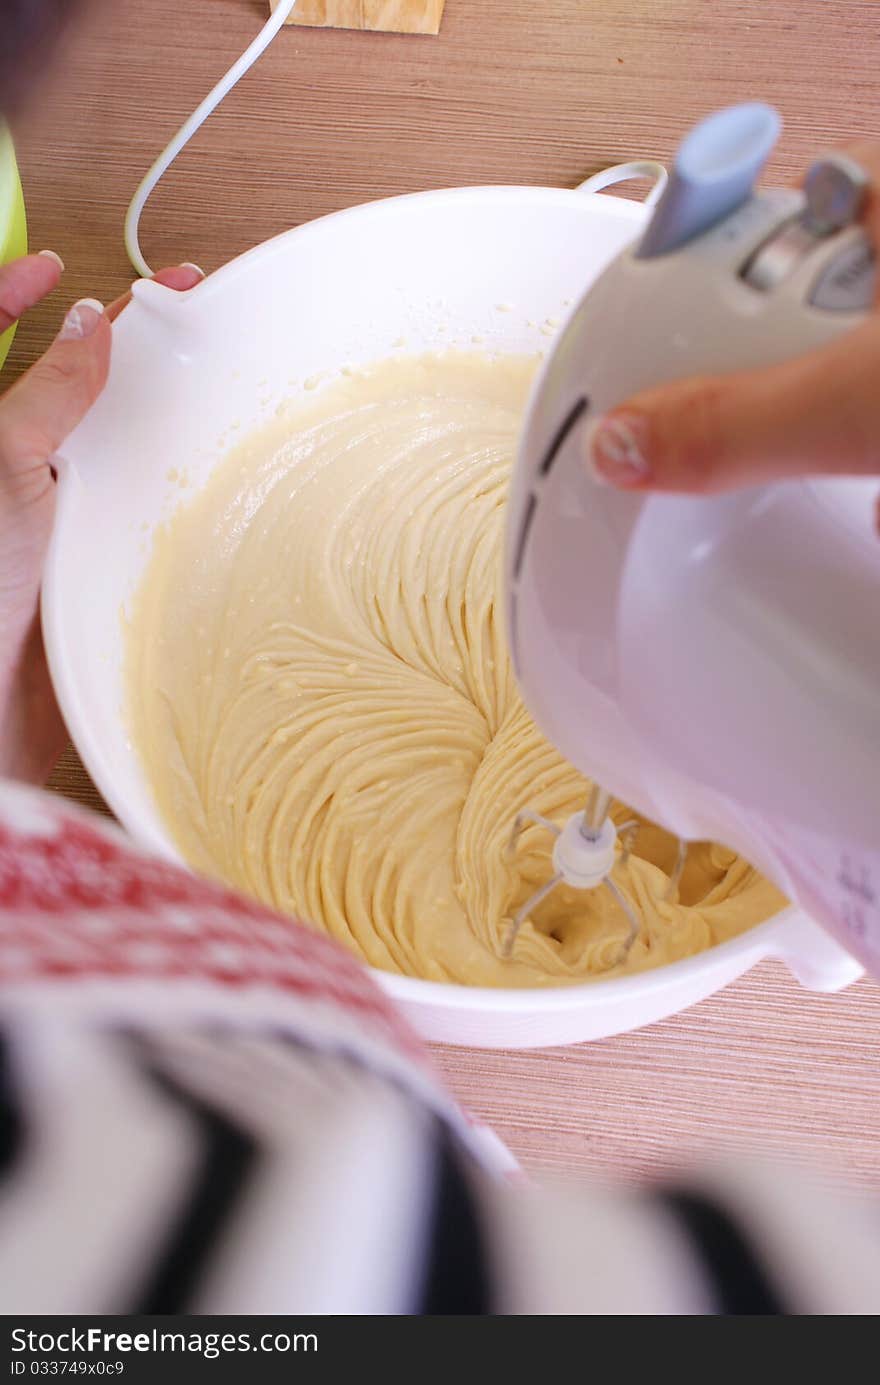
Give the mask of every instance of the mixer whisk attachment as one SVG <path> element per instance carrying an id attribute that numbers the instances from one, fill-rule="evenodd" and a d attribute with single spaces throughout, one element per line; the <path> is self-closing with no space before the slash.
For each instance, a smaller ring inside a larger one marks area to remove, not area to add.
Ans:
<path id="1" fill-rule="evenodd" d="M 554 873 L 514 914 L 502 947 L 502 956 L 509 959 L 522 926 L 533 911 L 557 885 L 565 884 L 582 889 L 603 887 L 611 894 L 629 923 L 629 930 L 620 955 L 612 965 L 619 965 L 627 957 L 640 930 L 640 922 L 630 902 L 609 875 L 616 865 L 626 865 L 633 850 L 639 827 L 638 821 L 632 818 L 616 827 L 608 814 L 612 796 L 597 785 L 593 785 L 584 811 L 573 815 L 563 827 L 531 809 L 525 809 L 517 814 L 507 846 L 507 857 L 514 855 L 519 837 L 527 824 L 531 823 L 546 828 L 554 837 L 552 857 Z M 674 896 L 680 882 L 687 854 L 687 843 L 679 839 L 677 859 L 664 896 L 669 899 Z"/>
<path id="2" fill-rule="evenodd" d="M 682 837 L 678 839 L 677 857 L 664 894 L 664 899 L 668 901 L 672 900 L 677 892 L 682 876 L 687 856 L 688 844 Z"/>

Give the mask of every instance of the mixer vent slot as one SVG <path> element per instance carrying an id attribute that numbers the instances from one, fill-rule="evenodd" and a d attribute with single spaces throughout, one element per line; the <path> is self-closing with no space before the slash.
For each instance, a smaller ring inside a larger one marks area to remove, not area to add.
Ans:
<path id="1" fill-rule="evenodd" d="M 554 436 L 547 451 L 540 468 L 540 473 L 542 477 L 548 474 L 560 451 L 569 433 L 589 407 L 589 400 L 588 396 L 582 396 L 576 402 L 565 417 Z"/>
<path id="2" fill-rule="evenodd" d="M 519 677 L 518 636 L 518 611 L 517 592 L 513 591 L 510 597 L 510 654 L 515 674 Z"/>
<path id="3" fill-rule="evenodd" d="M 514 566 L 514 579 L 518 581 L 523 561 L 528 537 L 537 506 L 537 495 L 532 491 L 527 502 L 523 523 L 520 532 L 516 552 Z"/>
<path id="4" fill-rule="evenodd" d="M 553 437 L 540 467 L 539 474 L 542 478 L 548 474 L 570 432 L 589 407 L 589 397 L 581 396 L 569 410 Z M 537 495 L 533 490 L 528 499 L 517 545 L 514 567 L 514 579 L 518 580 L 522 565 L 529 533 L 537 505 Z"/>

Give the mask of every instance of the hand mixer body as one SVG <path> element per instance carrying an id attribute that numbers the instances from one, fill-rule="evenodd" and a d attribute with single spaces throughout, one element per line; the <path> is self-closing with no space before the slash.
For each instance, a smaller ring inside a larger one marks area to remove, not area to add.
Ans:
<path id="1" fill-rule="evenodd" d="M 857 225 L 816 232 L 804 193 L 777 190 L 750 196 L 717 222 L 673 249 L 630 247 L 606 270 L 575 310 L 533 393 L 513 483 L 507 546 L 508 621 L 512 658 L 524 698 L 539 726 L 573 764 L 639 810 L 686 839 L 717 838 L 744 854 L 876 969 L 880 963 L 880 825 L 874 757 L 880 749 L 880 546 L 869 527 L 870 501 L 860 480 L 797 482 L 709 498 L 633 495 L 600 484 L 587 466 L 585 430 L 592 420 L 640 389 L 687 376 L 771 365 L 819 347 L 860 323 L 872 299 L 874 266 L 867 240 Z"/>

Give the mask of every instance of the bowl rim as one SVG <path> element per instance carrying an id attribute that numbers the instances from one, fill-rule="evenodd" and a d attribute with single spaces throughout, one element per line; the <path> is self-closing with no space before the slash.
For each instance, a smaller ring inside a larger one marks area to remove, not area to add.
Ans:
<path id="1" fill-rule="evenodd" d="M 390 215 L 399 207 L 473 203 L 532 200 L 536 203 L 570 205 L 573 200 L 608 218 L 629 221 L 634 224 L 643 223 L 649 211 L 644 203 L 633 199 L 589 190 L 525 184 L 480 184 L 427 189 L 371 199 L 327 213 L 281 231 L 235 256 L 208 275 L 206 281 L 185 292 L 162 290 L 174 303 L 185 304 L 197 291 L 203 303 L 244 268 L 294 238 L 302 240 L 319 233 L 328 223 Z M 162 287 L 142 279 L 134 285 L 149 283 L 151 290 Z"/>
<path id="2" fill-rule="evenodd" d="M 531 1015 L 581 1009 L 589 999 L 591 1009 L 638 999 L 677 985 L 686 985 L 691 978 L 716 968 L 731 976 L 729 963 L 749 953 L 751 965 L 777 955 L 770 940 L 793 923 L 808 920 L 795 905 L 786 904 L 770 917 L 734 936 L 682 959 L 614 977 L 589 979 L 543 987 L 483 987 L 411 977 L 369 966 L 369 970 L 387 992 L 402 1002 L 430 1003 L 449 1010 L 506 1013 L 527 1010 Z"/>

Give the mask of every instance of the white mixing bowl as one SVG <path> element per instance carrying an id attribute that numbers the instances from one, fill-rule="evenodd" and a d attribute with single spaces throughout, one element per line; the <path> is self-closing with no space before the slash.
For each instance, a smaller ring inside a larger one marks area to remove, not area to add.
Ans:
<path id="1" fill-rule="evenodd" d="M 71 734 L 98 788 L 132 835 L 169 858 L 180 859 L 155 807 L 128 732 L 123 704 L 123 611 L 145 566 L 152 528 L 201 485 L 230 444 L 271 415 L 280 401 L 353 363 L 452 345 L 528 353 L 548 347 L 554 324 L 645 220 L 641 205 L 589 193 L 534 188 L 492 187 L 431 192 L 369 204 L 308 224 L 250 251 L 189 293 L 179 294 L 148 281 L 135 285 L 134 302 L 117 323 L 110 383 L 95 409 L 63 448 L 57 521 L 44 586 L 44 628 L 55 687 Z M 430 1039 L 484 1046 L 531 1047 L 590 1039 L 637 1027 L 697 1002 L 765 957 L 782 957 L 805 986 L 835 990 L 857 977 L 860 967 L 805 916 L 790 908 L 740 937 L 687 960 L 634 976 L 550 990 L 489 991 L 375 973 L 421 1033 Z"/>

